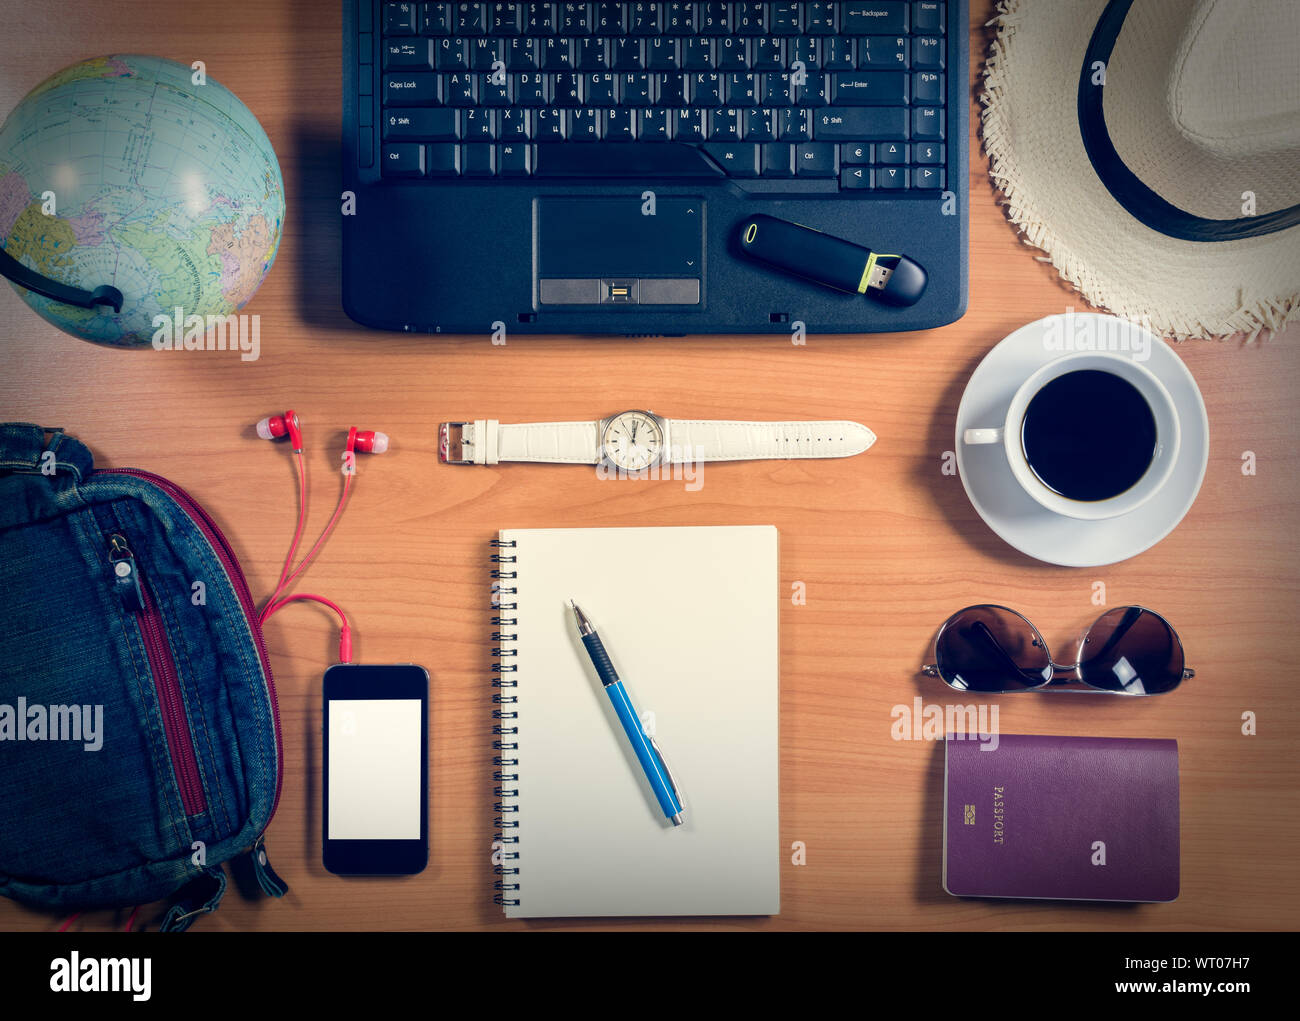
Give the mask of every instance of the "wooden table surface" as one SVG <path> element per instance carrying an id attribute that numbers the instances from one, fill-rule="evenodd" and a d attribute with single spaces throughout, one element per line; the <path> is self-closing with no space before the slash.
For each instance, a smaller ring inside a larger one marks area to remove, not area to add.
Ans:
<path id="1" fill-rule="evenodd" d="M 0 418 L 63 426 L 90 444 L 100 464 L 144 466 L 188 488 L 228 533 L 259 599 L 273 587 L 294 523 L 294 474 L 288 452 L 255 439 L 252 423 L 291 406 L 305 419 L 310 473 L 310 532 L 321 528 L 338 496 L 338 455 L 349 424 L 391 434 L 391 452 L 361 461 L 351 504 L 307 588 L 341 601 L 353 618 L 359 660 L 424 663 L 432 674 L 430 868 L 412 879 L 347 881 L 325 873 L 320 861 L 320 680 L 338 639 L 330 616 L 309 606 L 276 615 L 266 631 L 283 714 L 286 766 L 283 799 L 267 836 L 273 863 L 292 889 L 282 902 L 230 894 L 202 929 L 543 928 L 545 924 L 506 923 L 492 902 L 488 540 L 502 527 L 774 523 L 780 529 L 782 914 L 773 918 L 684 921 L 610 920 L 610 927 L 837 928 L 1293 928 L 1300 909 L 1294 850 L 1300 841 L 1297 517 L 1300 432 L 1292 398 L 1300 381 L 1300 328 L 1262 343 L 1186 342 L 1176 348 L 1202 388 L 1212 427 L 1209 467 L 1198 501 L 1169 538 L 1133 560 L 1100 569 L 1062 569 L 1027 559 L 990 533 L 943 465 L 964 383 L 985 352 L 1022 323 L 1085 304 L 1021 243 L 994 200 L 972 106 L 970 304 L 960 322 L 931 332 L 857 337 L 664 339 L 437 339 L 365 332 L 346 319 L 339 304 L 340 13 L 335 4 L 244 1 L 29 3 L 0 4 L 0 111 L 57 68 L 96 54 L 139 51 L 205 65 L 258 115 L 279 155 L 288 196 L 287 228 L 275 267 L 246 311 L 262 316 L 262 357 L 249 364 L 226 352 L 160 354 L 99 348 L 58 333 L 0 287 Z M 942 747 L 891 738 L 895 705 L 951 702 L 946 686 L 916 675 L 941 620 L 975 601 L 1018 607 L 1062 650 L 1101 612 L 1091 599 L 1100 580 L 1111 606 L 1136 602 L 1162 611 L 1178 628 L 1198 677 L 1171 696 L 1146 700 L 1023 695 L 999 700 L 1002 732 L 1178 738 L 1181 754 L 1182 894 L 1170 905 L 1121 906 L 955 900 L 940 888 Z M 595 418 L 627 406 L 699 418 L 847 418 L 869 424 L 880 440 L 865 456 L 839 461 L 708 465 L 698 492 L 678 482 L 600 481 L 592 470 L 543 465 L 461 469 L 436 463 L 437 423 L 481 416 L 513 421 Z M 2 901 L 0 929 L 53 929 L 58 919 Z M 971 66 L 981 66 L 989 2 L 973 0 Z M 97 911 L 75 924 L 98 930 L 125 918 Z M 789 864 L 792 842 L 805 842 L 807 865 Z M 791 605 L 793 582 L 806 583 L 807 605 Z M 1241 734 L 1245 711 L 1257 714 L 1258 735 Z M 1256 453 L 1257 474 L 1242 474 L 1243 451 Z"/>

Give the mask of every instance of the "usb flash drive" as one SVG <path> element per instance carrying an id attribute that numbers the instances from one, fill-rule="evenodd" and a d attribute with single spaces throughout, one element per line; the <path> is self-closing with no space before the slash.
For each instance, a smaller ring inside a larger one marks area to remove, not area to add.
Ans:
<path id="1" fill-rule="evenodd" d="M 846 293 L 867 294 L 894 306 L 911 306 L 921 298 L 927 283 L 926 271 L 907 256 L 878 254 L 869 249 L 807 227 L 759 213 L 743 220 L 738 229 L 738 244 L 746 255 L 784 271 Z"/>

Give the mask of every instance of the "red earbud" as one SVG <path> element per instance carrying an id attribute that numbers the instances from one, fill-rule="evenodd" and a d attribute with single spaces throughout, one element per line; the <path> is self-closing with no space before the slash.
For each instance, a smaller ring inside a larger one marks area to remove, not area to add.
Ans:
<path id="1" fill-rule="evenodd" d="M 376 431 L 359 431 L 353 426 L 349 431 L 348 444 L 347 449 L 361 452 L 381 454 L 387 451 L 389 447 L 389 438 L 385 433 Z"/>
<path id="2" fill-rule="evenodd" d="M 288 436 L 293 450 L 300 453 L 303 449 L 303 442 L 300 424 L 297 414 L 292 410 L 288 410 L 282 415 L 269 416 L 257 423 L 256 430 L 259 437 L 270 440 Z"/>

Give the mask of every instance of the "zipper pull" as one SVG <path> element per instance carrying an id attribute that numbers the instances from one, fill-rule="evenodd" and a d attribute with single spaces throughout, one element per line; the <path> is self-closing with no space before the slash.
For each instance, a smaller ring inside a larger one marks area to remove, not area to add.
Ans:
<path id="1" fill-rule="evenodd" d="M 265 847 L 265 836 L 263 833 L 257 840 L 249 852 L 255 877 L 264 892 L 270 896 L 279 898 L 288 892 L 288 886 L 278 875 L 271 866 Z"/>
<path id="2" fill-rule="evenodd" d="M 144 608 L 144 599 L 141 590 L 136 561 L 123 536 L 115 533 L 110 538 L 110 563 L 113 573 L 113 588 L 128 610 L 140 613 Z"/>

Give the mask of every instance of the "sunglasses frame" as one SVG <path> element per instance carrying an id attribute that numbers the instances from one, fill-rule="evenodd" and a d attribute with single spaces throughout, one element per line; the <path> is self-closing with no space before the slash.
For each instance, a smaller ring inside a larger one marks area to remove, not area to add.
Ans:
<path id="1" fill-rule="evenodd" d="M 1057 691 L 1107 694 L 1131 697 L 1151 697 L 1169 693 L 1180 687 L 1182 682 L 1195 677 L 1195 670 L 1186 667 L 1185 652 L 1180 636 L 1166 618 L 1149 608 L 1134 604 L 1107 609 L 1088 626 L 1079 642 L 1075 665 L 1071 666 L 1057 663 L 1041 633 L 1024 615 L 1013 609 L 999 604 L 973 604 L 951 614 L 939 628 L 934 640 L 934 663 L 922 665 L 920 672 L 926 676 L 938 677 L 955 690 L 965 691 L 978 695 L 1015 694 L 1021 692 Z M 1047 656 L 1051 672 L 1040 684 L 1017 688 L 1005 688 L 995 691 L 983 691 L 959 688 L 941 676 L 938 664 L 938 644 L 944 633 L 952 623 L 968 611 L 981 609 L 1001 610 L 1011 614 L 1020 619 L 1034 636 L 1035 642 Z M 1114 611 L 1134 609 L 1151 614 L 1164 624 L 1184 659 L 1183 673 L 1176 683 L 1163 691 L 1153 693 L 1124 691 L 1092 685 L 1083 679 L 1081 670 L 1084 650 L 1090 633 L 1104 617 Z"/>

